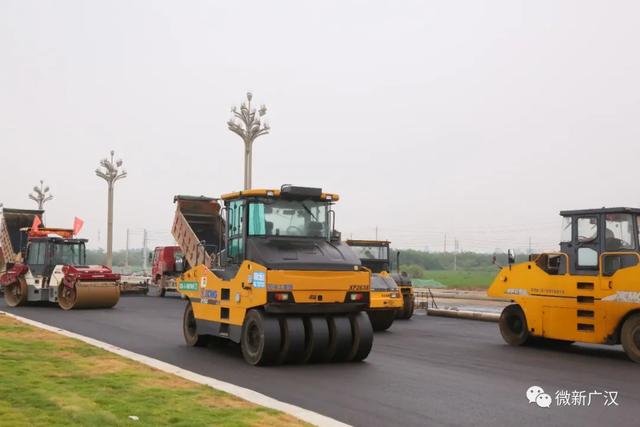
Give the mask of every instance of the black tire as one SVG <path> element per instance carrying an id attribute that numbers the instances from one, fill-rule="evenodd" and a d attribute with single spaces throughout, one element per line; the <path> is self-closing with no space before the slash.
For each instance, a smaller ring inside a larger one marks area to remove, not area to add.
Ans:
<path id="1" fill-rule="evenodd" d="M 199 335 L 197 329 L 197 325 L 193 311 L 192 305 L 189 301 L 186 306 L 183 316 L 183 334 L 187 345 L 194 347 L 203 347 L 207 345 L 209 338 L 207 335 Z"/>
<path id="2" fill-rule="evenodd" d="M 632 315 L 624 321 L 621 331 L 621 341 L 624 351 L 631 360 L 637 363 L 640 363 L 640 313 Z"/>
<path id="3" fill-rule="evenodd" d="M 515 303 L 504 308 L 500 316 L 499 325 L 500 331 L 503 338 L 507 343 L 514 346 L 518 346 L 526 344 L 530 338 L 526 317 L 520 306 Z"/>
<path id="4" fill-rule="evenodd" d="M 327 320 L 323 317 L 310 317 L 304 319 L 305 331 L 305 345 L 304 356 L 301 361 L 305 363 L 312 362 L 316 362 L 324 360 L 329 349 L 330 335 Z"/>
<path id="5" fill-rule="evenodd" d="M 5 303 L 10 307 L 17 307 L 26 304 L 28 301 L 28 287 L 26 282 L 23 277 L 19 277 L 17 281 L 5 287 L 4 291 L 4 295 Z"/>
<path id="6" fill-rule="evenodd" d="M 286 363 L 299 363 L 305 358 L 305 326 L 301 317 L 285 317 L 280 318 L 280 325 L 282 341 L 281 344 L 280 352 L 276 361 L 277 364 Z"/>
<path id="7" fill-rule="evenodd" d="M 343 362 L 348 360 L 352 347 L 353 340 L 350 319 L 346 316 L 332 316 L 327 319 L 330 335 L 330 339 L 328 351 L 324 360 L 334 362 Z"/>
<path id="8" fill-rule="evenodd" d="M 383 331 L 388 329 L 393 323 L 395 319 L 396 315 L 395 310 L 372 310 L 367 312 L 369 316 L 373 330 L 376 331 Z"/>
<path id="9" fill-rule="evenodd" d="M 281 336 L 280 323 L 277 318 L 269 316 L 259 310 L 253 309 L 246 313 L 242 329 L 241 343 L 242 353 L 245 360 L 252 365 L 270 365 L 276 363 L 281 347 Z"/>
<path id="10" fill-rule="evenodd" d="M 351 351 L 347 359 L 354 362 L 363 361 L 369 354 L 373 344 L 373 329 L 368 317 L 364 312 L 360 312 L 360 313 L 350 316 L 350 320 L 353 338 Z"/>

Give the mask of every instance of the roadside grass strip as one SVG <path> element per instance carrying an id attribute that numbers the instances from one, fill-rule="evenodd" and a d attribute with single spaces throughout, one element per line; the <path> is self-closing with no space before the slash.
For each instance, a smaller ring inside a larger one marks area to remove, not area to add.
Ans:
<path id="1" fill-rule="evenodd" d="M 205 385 L 198 384 L 144 365 L 69 337 L 30 326 L 0 312 L 0 426 L 66 426 L 71 425 L 94 426 L 158 426 L 162 425 L 181 426 L 296 426 L 305 425 L 302 421 L 276 410 L 260 406 Z"/>

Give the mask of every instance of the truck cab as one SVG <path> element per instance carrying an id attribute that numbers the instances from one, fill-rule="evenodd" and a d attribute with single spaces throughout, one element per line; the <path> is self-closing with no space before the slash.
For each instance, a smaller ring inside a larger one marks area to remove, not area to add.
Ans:
<path id="1" fill-rule="evenodd" d="M 594 209 L 562 211 L 562 234 L 559 251 L 532 256 L 528 262 L 508 266 L 502 269 L 487 292 L 489 296 L 511 299 L 515 303 L 506 308 L 501 317 L 500 326 L 501 332 L 507 343 L 520 346 L 534 338 L 570 342 L 580 342 L 610 344 L 622 344 L 627 354 L 632 360 L 640 362 L 640 246 L 639 235 L 640 209 L 630 208 L 602 208 Z"/>

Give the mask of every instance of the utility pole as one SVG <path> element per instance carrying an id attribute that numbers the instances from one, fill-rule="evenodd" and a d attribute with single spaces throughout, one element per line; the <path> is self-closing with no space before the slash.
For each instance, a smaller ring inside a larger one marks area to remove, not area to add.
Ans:
<path id="1" fill-rule="evenodd" d="M 444 237 L 444 253 L 447 253 L 447 235 L 445 232 Z"/>
<path id="2" fill-rule="evenodd" d="M 378 227 L 376 224 L 375 231 L 375 239 L 377 242 L 378 238 Z"/>
<path id="3" fill-rule="evenodd" d="M 529 237 L 528 254 L 531 255 L 532 253 L 532 246 L 531 237 Z"/>
<path id="4" fill-rule="evenodd" d="M 454 241 L 454 271 L 457 271 L 457 254 L 459 246 L 458 240 L 456 238 Z"/>
<path id="5" fill-rule="evenodd" d="M 40 180 L 40 186 L 33 186 L 33 193 L 30 193 L 28 197 L 32 200 L 36 202 L 39 210 L 43 210 L 44 203 L 53 199 L 53 195 L 50 194 L 50 190 L 49 186 L 44 186 L 43 180 Z"/>
<path id="6" fill-rule="evenodd" d="M 108 202 L 107 235 L 107 266 L 112 269 L 113 234 L 113 202 L 114 186 L 117 181 L 126 177 L 127 173 L 124 169 L 120 170 L 123 163 L 121 158 L 114 162 L 114 151 L 111 150 L 110 155 L 110 159 L 106 158 L 100 161 L 100 167 L 95 172 L 97 176 L 105 180 L 108 185 Z"/>
<path id="7" fill-rule="evenodd" d="M 129 228 L 127 228 L 126 233 L 126 243 L 125 262 L 125 269 L 128 269 L 129 267 L 129 254 L 130 232 Z"/>
<path id="8" fill-rule="evenodd" d="M 145 228 L 143 231 L 143 272 L 146 276 L 146 272 L 148 267 L 147 259 L 148 261 L 148 251 L 147 247 L 148 241 L 148 236 L 147 231 Z"/>
<path id="9" fill-rule="evenodd" d="M 235 116 L 227 121 L 228 129 L 240 136 L 244 143 L 245 148 L 244 167 L 244 189 L 250 189 L 252 185 L 252 147 L 253 143 L 258 137 L 269 133 L 270 127 L 267 123 L 263 123 L 261 119 L 266 114 L 267 110 L 266 106 L 262 105 L 258 111 L 251 106 L 252 96 L 252 92 L 247 92 L 247 102 L 242 102 L 239 112 L 237 107 L 232 107 L 231 111 Z"/>

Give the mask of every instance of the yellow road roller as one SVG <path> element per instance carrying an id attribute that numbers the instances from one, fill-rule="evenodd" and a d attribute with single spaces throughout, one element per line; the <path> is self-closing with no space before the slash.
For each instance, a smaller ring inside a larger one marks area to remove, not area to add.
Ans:
<path id="1" fill-rule="evenodd" d="M 119 282 L 120 276 L 104 266 L 95 265 L 87 266 L 85 247 L 87 240 L 73 237 L 74 230 L 68 229 L 40 227 L 43 210 L 26 210 L 4 208 L 0 225 L 0 242 L 2 246 L 2 256 L 0 256 L 0 284 L 3 288 L 5 301 L 8 306 L 14 307 L 33 302 L 49 302 L 56 303 L 65 310 L 77 308 L 109 308 L 117 304 L 120 294 Z"/>
<path id="2" fill-rule="evenodd" d="M 563 211 L 562 237 L 559 252 L 544 253 L 530 256 L 529 261 L 515 264 L 515 256 L 510 251 L 508 265 L 502 268 L 488 291 L 488 296 L 510 299 L 514 302 L 503 310 L 499 323 L 500 332 L 507 343 L 513 345 L 522 345 L 533 342 L 549 342 L 566 345 L 576 342 L 607 344 L 621 344 L 630 359 L 640 363 L 640 252 L 639 240 L 640 209 L 628 208 L 603 208 L 597 209 Z"/>
<path id="3" fill-rule="evenodd" d="M 278 189 L 253 189 L 226 194 L 219 199 L 203 197 L 177 196 L 173 199 L 177 206 L 172 232 L 190 268 L 176 280 L 177 289 L 186 299 L 183 321 L 183 332 L 187 345 L 203 346 L 215 341 L 212 337 L 224 338 L 240 344 L 244 359 L 251 365 L 267 365 L 290 363 L 359 361 L 367 358 L 373 343 L 373 330 L 365 312 L 369 305 L 371 275 L 347 245 L 342 242 L 334 227 L 335 217 L 332 205 L 338 201 L 338 195 L 324 192 L 318 188 L 285 185 Z"/>
<path id="4" fill-rule="evenodd" d="M 375 331 L 382 331 L 390 328 L 399 311 L 402 311 L 404 307 L 402 295 L 401 291 L 396 282 L 389 273 L 389 267 L 390 263 L 389 250 L 390 242 L 377 240 L 355 240 L 351 239 L 346 241 L 347 245 L 355 252 L 364 266 L 372 271 L 371 286 L 371 296 L 369 309 L 367 310 L 372 326 Z"/>

